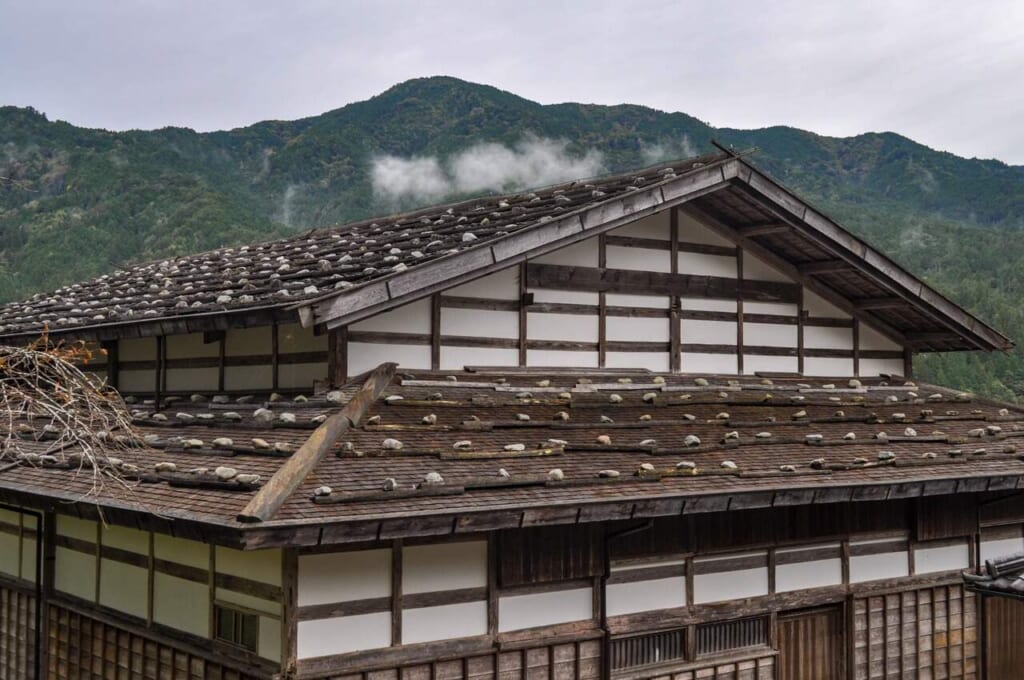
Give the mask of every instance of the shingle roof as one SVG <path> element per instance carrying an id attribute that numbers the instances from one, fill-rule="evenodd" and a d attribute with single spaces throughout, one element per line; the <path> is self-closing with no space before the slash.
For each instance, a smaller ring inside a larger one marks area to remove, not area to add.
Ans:
<path id="1" fill-rule="evenodd" d="M 369 411 L 361 426 L 345 435 L 269 522 L 245 530 L 315 527 L 314 541 L 329 527 L 356 527 L 372 533 L 387 521 L 435 519 L 450 530 L 456 521 L 529 523 L 531 515 L 565 511 L 567 521 L 746 507 L 890 498 L 1007 488 L 1024 483 L 1024 464 L 1015 442 L 1024 432 L 1024 412 L 946 389 L 880 380 L 817 379 L 708 377 L 566 370 L 553 372 L 421 373 L 399 375 Z M 158 515 L 241 529 L 234 519 L 252 496 L 251 491 L 203 487 L 152 472 L 156 462 L 173 462 L 180 471 L 225 466 L 269 480 L 283 459 L 251 444 L 254 437 L 298 447 L 316 426 L 315 419 L 339 408 L 317 396 L 306 401 L 258 401 L 249 404 L 178 401 L 160 410 L 167 420 L 154 417 L 153 405 L 134 405 L 139 433 L 158 436 L 156 447 L 127 452 L 123 459 L 147 472 L 144 482 L 127 491 L 108 484 L 97 500 Z M 0 471 L 0 493 L 75 499 L 89 491 L 91 480 L 71 470 L 24 463 Z M 269 425 L 252 417 L 257 406 L 276 414 Z M 183 439 L 201 439 L 202 445 L 185 449 Z M 231 446 L 212 444 L 217 437 L 231 437 Z M 428 473 L 440 474 L 443 484 L 430 484 Z"/>
<path id="2" fill-rule="evenodd" d="M 0 306 L 0 337 L 38 334 L 47 323 L 52 333 L 71 332 L 77 334 L 95 326 L 137 324 L 158 319 L 181 319 L 214 314 L 232 314 L 271 309 L 286 310 L 297 302 L 377 279 L 488 242 L 673 177 L 680 173 L 724 160 L 729 156 L 717 154 L 590 180 L 580 180 L 540 189 L 434 206 L 412 212 L 362 221 L 253 245 L 226 248 L 127 267 L 88 281 Z M 295 311 L 286 314 L 297 319 Z"/>

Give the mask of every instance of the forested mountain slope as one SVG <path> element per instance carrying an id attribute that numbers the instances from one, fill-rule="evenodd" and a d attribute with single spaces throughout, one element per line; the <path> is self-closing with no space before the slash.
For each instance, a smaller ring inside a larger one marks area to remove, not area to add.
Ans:
<path id="1" fill-rule="evenodd" d="M 1017 340 L 1024 342 L 1024 316 L 1019 302 L 1024 291 L 1024 249 L 1018 237 L 1024 226 L 1024 168 L 989 160 L 967 159 L 936 151 L 891 132 L 834 139 L 783 126 L 752 131 L 715 128 L 683 113 L 666 113 L 639 106 L 541 105 L 488 86 L 439 77 L 404 82 L 369 100 L 302 120 L 265 122 L 229 131 L 202 133 L 180 128 L 118 132 L 78 128 L 24 108 L 0 107 L 0 300 L 9 300 L 99 274 L 120 264 L 258 240 L 440 200 L 450 195 L 516 188 L 533 177 L 554 182 L 581 171 L 612 172 L 706 151 L 712 138 L 740 149 L 758 147 L 751 160 L 951 297 Z M 922 377 L 1003 397 L 1024 395 L 1024 358 L 1013 355 L 950 355 L 919 360 Z"/>

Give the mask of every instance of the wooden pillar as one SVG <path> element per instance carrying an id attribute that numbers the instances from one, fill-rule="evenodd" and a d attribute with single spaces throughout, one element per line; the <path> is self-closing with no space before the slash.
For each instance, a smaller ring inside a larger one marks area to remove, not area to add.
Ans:
<path id="1" fill-rule="evenodd" d="M 670 341 L 669 346 L 670 355 L 669 368 L 671 372 L 679 372 L 681 368 L 681 334 L 680 319 L 681 297 L 676 295 L 670 297 L 669 304 Z M 679 248 L 679 238 L 678 209 L 673 207 L 670 211 L 670 263 L 671 273 L 679 274 L 678 258 Z"/>
<path id="2" fill-rule="evenodd" d="M 440 369 L 441 333 L 441 296 L 438 292 L 431 296 L 430 302 L 431 306 L 431 317 L 430 321 L 431 327 L 431 368 L 436 371 Z"/>
<path id="3" fill-rule="evenodd" d="M 913 353 L 910 347 L 904 347 L 903 352 L 903 361 L 904 365 L 903 372 L 906 379 L 913 379 Z"/>
<path id="4" fill-rule="evenodd" d="M 519 316 L 518 333 L 519 367 L 525 367 L 527 362 L 527 314 L 526 261 L 519 266 Z"/>
<path id="5" fill-rule="evenodd" d="M 853 366 L 853 376 L 860 376 L 860 320 L 855 318 L 852 321 Z"/>
<path id="6" fill-rule="evenodd" d="M 52 512 L 46 512 L 42 514 L 37 530 L 37 539 L 42 545 L 42 563 L 41 568 L 37 570 L 41 582 L 36 590 L 40 595 L 40 601 L 37 605 L 39 614 L 39 629 L 36 633 L 41 643 L 38 647 L 40 657 L 38 666 L 42 677 L 48 677 L 49 659 L 49 636 L 50 630 L 49 603 L 54 591 L 56 552 L 56 514 Z"/>
<path id="7" fill-rule="evenodd" d="M 225 389 L 226 379 L 225 381 L 226 367 L 226 332 L 222 332 L 218 340 L 218 391 L 222 393 Z"/>
<path id="8" fill-rule="evenodd" d="M 598 294 L 598 314 L 599 318 L 598 333 L 598 365 L 602 368 L 606 366 L 607 344 L 607 301 L 606 292 L 600 291 Z M 607 250 L 605 233 L 598 234 L 598 267 L 602 269 L 607 268 Z"/>
<path id="9" fill-rule="evenodd" d="M 297 659 L 298 592 L 298 552 L 293 549 L 285 549 L 282 556 L 283 564 L 283 591 L 284 599 L 283 606 L 281 664 L 286 676 L 289 668 L 293 667 Z"/>
<path id="10" fill-rule="evenodd" d="M 347 380 L 347 326 L 328 330 L 328 382 L 331 387 L 337 387 L 345 384 Z"/>
<path id="11" fill-rule="evenodd" d="M 118 383 L 119 379 L 119 344 L 117 340 L 103 341 L 101 347 L 105 354 L 106 360 L 107 380 L 107 384 L 115 389 L 119 387 Z"/>
<path id="12" fill-rule="evenodd" d="M 392 577 L 391 581 L 392 597 L 391 619 L 392 646 L 400 646 L 402 639 L 402 589 L 403 543 L 402 539 L 396 539 L 392 545 Z"/>
<path id="13" fill-rule="evenodd" d="M 166 337 L 161 335 L 156 337 L 156 368 L 154 380 L 154 393 L 155 407 L 158 411 L 160 408 L 165 385 L 166 370 L 165 369 L 166 345 Z"/>
<path id="14" fill-rule="evenodd" d="M 736 261 L 737 273 L 737 374 L 742 375 L 744 372 L 744 303 L 742 291 L 744 276 L 743 266 L 744 262 L 743 252 L 743 248 L 737 248 L 737 261 Z"/>
<path id="15" fill-rule="evenodd" d="M 805 319 L 804 298 L 804 289 L 802 285 L 798 288 L 797 315 L 797 355 L 798 361 L 797 372 L 803 376 L 805 369 Z"/>
<path id="16" fill-rule="evenodd" d="M 278 324 L 274 322 L 271 326 L 272 338 L 271 337 L 272 368 L 272 389 L 277 391 L 279 384 L 279 339 Z"/>

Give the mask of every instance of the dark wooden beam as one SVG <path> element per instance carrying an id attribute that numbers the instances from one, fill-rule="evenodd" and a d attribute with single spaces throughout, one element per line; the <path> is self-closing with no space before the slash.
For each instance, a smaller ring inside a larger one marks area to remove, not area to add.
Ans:
<path id="1" fill-rule="evenodd" d="M 669 317 L 670 327 L 670 351 L 669 371 L 678 373 L 681 369 L 680 347 L 681 343 L 681 320 L 680 316 L 681 300 L 679 296 L 671 296 Z M 679 213 L 677 208 L 671 208 L 670 213 L 670 272 L 675 275 L 679 275 Z"/>
<path id="2" fill-rule="evenodd" d="M 529 263 L 526 268 L 527 283 L 532 287 L 567 290 L 677 296 L 694 298 L 736 300 L 741 291 L 745 300 L 765 302 L 796 302 L 799 289 L 798 284 L 763 281 L 741 281 L 733 278 L 592 267 L 582 267 Z"/>
<path id="3" fill-rule="evenodd" d="M 834 273 L 854 270 L 853 264 L 841 259 L 833 259 L 806 263 L 798 265 L 799 271 L 805 275 L 813 275 Z"/>
<path id="4" fill-rule="evenodd" d="M 347 380 L 347 362 L 348 326 L 328 330 L 328 381 L 331 387 L 336 387 L 344 384 Z"/>
<path id="5" fill-rule="evenodd" d="M 891 297 L 867 298 L 856 299 L 853 301 L 856 308 L 863 311 L 870 311 L 903 308 L 911 305 L 909 302 L 902 298 L 893 296 Z"/>
<path id="6" fill-rule="evenodd" d="M 362 387 L 344 407 L 321 424 L 303 444 L 255 495 L 237 517 L 240 522 L 262 522 L 270 520 L 320 462 L 339 437 L 351 427 L 357 426 L 370 406 L 374 403 L 393 378 L 397 367 L 396 363 L 385 363 L 376 368 L 369 376 Z"/>
<path id="7" fill-rule="evenodd" d="M 917 346 L 935 343 L 963 341 L 963 337 L 956 333 L 949 331 L 923 331 L 921 332 L 913 332 L 907 333 L 907 341 L 911 344 Z"/>
<path id="8" fill-rule="evenodd" d="M 101 342 L 101 349 L 105 352 L 107 375 L 107 384 L 112 387 L 118 388 L 119 372 L 119 344 L 117 340 L 110 340 Z"/>
<path id="9" fill-rule="evenodd" d="M 430 320 L 431 328 L 431 366 L 432 370 L 440 370 L 441 332 L 441 297 L 440 293 L 435 293 L 430 297 L 431 311 L 431 316 Z"/>
<path id="10" fill-rule="evenodd" d="M 736 261 L 736 278 L 738 285 L 736 293 L 737 326 L 736 335 L 737 374 L 743 375 L 744 370 L 744 296 L 742 292 L 744 284 L 744 251 L 740 247 L 737 252 Z"/>
<path id="11" fill-rule="evenodd" d="M 773 221 L 769 223 L 748 225 L 737 227 L 737 231 L 746 238 L 751 238 L 755 237 L 785 233 L 791 231 L 792 227 L 786 223 Z"/>

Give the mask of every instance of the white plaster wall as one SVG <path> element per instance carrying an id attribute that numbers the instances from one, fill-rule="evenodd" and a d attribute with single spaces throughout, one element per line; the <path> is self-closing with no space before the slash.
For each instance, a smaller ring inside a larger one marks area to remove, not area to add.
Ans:
<path id="1" fill-rule="evenodd" d="M 1014 537 L 995 539 L 986 539 L 983 537 L 981 542 L 980 553 L 982 564 L 986 560 L 1006 556 L 1015 553 L 1024 551 L 1024 537 Z"/>
<path id="2" fill-rule="evenodd" d="M 669 372 L 669 352 L 606 352 L 606 367 L 613 368 L 638 368 L 661 372 Z"/>
<path id="3" fill-rule="evenodd" d="M 736 345 L 738 335 L 736 322 L 728 321 L 715 321 L 692 319 L 682 319 L 681 324 L 681 341 L 685 344 L 709 344 Z"/>
<path id="4" fill-rule="evenodd" d="M 798 309 L 797 304 L 777 302 L 762 302 L 746 300 L 744 303 L 744 312 L 747 314 L 770 314 L 794 317 L 798 316 Z"/>
<path id="5" fill-rule="evenodd" d="M 585 315 L 542 313 L 527 313 L 527 335 L 528 339 L 597 342 L 599 321 L 597 315 Z"/>
<path id="6" fill-rule="evenodd" d="M 679 240 L 683 242 L 689 242 L 730 247 L 736 245 L 702 224 L 694 218 L 684 213 L 680 213 L 678 218 L 679 234 Z"/>
<path id="7" fill-rule="evenodd" d="M 902 346 L 876 331 L 866 324 L 861 324 L 859 337 L 860 347 L 863 350 L 902 350 Z"/>
<path id="8" fill-rule="evenodd" d="M 757 372 L 785 372 L 794 373 L 798 371 L 799 366 L 798 357 L 792 357 L 760 355 L 744 354 L 744 370 L 745 374 L 753 374 Z"/>
<path id="9" fill-rule="evenodd" d="M 218 386 L 218 369 L 212 368 L 192 368 L 188 369 L 174 368 L 167 368 L 166 373 L 165 383 L 167 391 L 215 391 Z"/>
<path id="10" fill-rule="evenodd" d="M 391 645 L 391 612 L 381 612 L 369 614 L 318 620 L 300 621 L 297 627 L 297 657 L 301 659 L 386 647 Z"/>
<path id="11" fill-rule="evenodd" d="M 598 367 L 598 353 L 587 351 L 543 350 L 527 350 L 527 364 L 531 366 L 560 367 Z"/>
<path id="12" fill-rule="evenodd" d="M 441 335 L 449 335 L 517 339 L 519 328 L 519 312 L 457 308 L 441 308 Z"/>
<path id="13" fill-rule="evenodd" d="M 103 545 L 121 549 L 144 555 L 149 555 L 149 533 L 134 529 L 112 525 L 101 528 L 101 541 Z"/>
<path id="14" fill-rule="evenodd" d="M 260 365 L 256 366 L 229 366 L 225 368 L 225 390 L 264 390 L 269 389 L 273 381 L 273 369 L 271 365 Z"/>
<path id="15" fill-rule="evenodd" d="M 606 587 L 607 612 L 610 616 L 686 606 L 686 580 L 684 576 L 672 577 L 626 583 L 613 583 Z"/>
<path id="16" fill-rule="evenodd" d="M 23 579 L 34 583 L 36 579 L 36 549 L 37 543 L 34 538 L 24 537 L 22 540 L 22 550 L 21 573 Z M 25 531 L 34 530 L 38 531 L 38 526 L 37 519 L 33 516 L 29 515 L 25 515 L 23 519 L 23 524 Z"/>
<path id="17" fill-rule="evenodd" d="M 852 328 L 804 326 L 804 343 L 807 348 L 853 350 L 853 335 Z"/>
<path id="18" fill-rule="evenodd" d="M 597 237 L 593 237 L 542 256 L 530 260 L 539 263 L 565 265 L 573 265 L 595 267 L 599 264 L 599 250 Z"/>
<path id="19" fill-rule="evenodd" d="M 283 606 L 281 602 L 264 599 L 238 591 L 217 587 L 214 594 L 215 600 L 230 605 L 235 605 L 242 608 L 276 617 L 280 617 L 282 614 Z"/>
<path id="20" fill-rule="evenodd" d="M 96 601 L 96 585 L 97 561 L 96 556 L 59 546 L 55 550 L 55 568 L 54 585 L 57 590 L 89 601 Z"/>
<path id="21" fill-rule="evenodd" d="M 780 565 L 776 568 L 776 592 L 785 592 L 805 589 L 838 585 L 842 583 L 842 564 L 839 558 Z"/>
<path id="22" fill-rule="evenodd" d="M 918 547 L 914 552 L 915 573 L 922 574 L 927 573 L 967 569 L 970 565 L 968 543 L 965 541 L 959 544 L 936 547 Z"/>
<path id="23" fill-rule="evenodd" d="M 592 587 L 518 595 L 505 596 L 499 597 L 499 631 L 503 632 L 589 619 L 594 616 Z"/>
<path id="24" fill-rule="evenodd" d="M 100 585 L 99 604 L 144 619 L 148 613 L 148 598 L 149 582 L 147 570 L 139 567 L 108 559 L 100 559 Z"/>
<path id="25" fill-rule="evenodd" d="M 850 315 L 810 290 L 804 287 L 804 309 L 808 312 L 810 317 L 818 317 L 850 319 Z"/>
<path id="26" fill-rule="evenodd" d="M 528 292 L 534 294 L 534 303 L 561 303 L 591 305 L 599 305 L 599 293 L 593 292 L 536 288 L 529 288 Z"/>
<path id="27" fill-rule="evenodd" d="M 781 282 L 793 282 L 789 277 L 760 260 L 748 252 L 744 252 L 744 280 L 751 280 Z"/>
<path id="28" fill-rule="evenodd" d="M 209 569 L 210 559 L 210 545 L 187 539 L 178 538 L 154 532 L 154 554 L 156 558 L 203 569 Z"/>
<path id="29" fill-rule="evenodd" d="M 200 583 L 175 577 L 159 572 L 154 572 L 153 612 L 154 622 L 203 637 L 209 637 L 210 600 L 208 584 Z"/>
<path id="30" fill-rule="evenodd" d="M 736 599 L 765 595 L 768 593 L 767 552 L 736 554 L 712 558 L 696 558 L 695 565 L 712 565 L 740 557 L 763 556 L 766 566 L 726 571 L 715 571 L 711 573 L 698 573 L 694 575 L 694 604 Z"/>
<path id="31" fill-rule="evenodd" d="M 519 299 L 519 267 L 510 267 L 505 269 L 465 284 L 460 285 L 445 291 L 446 295 L 462 297 L 473 297 L 490 299 L 513 300 Z"/>
<path id="32" fill-rule="evenodd" d="M 687 252 L 677 252 L 678 272 L 684 274 L 730 278 L 737 278 L 737 261 L 735 257 Z"/>
<path id="33" fill-rule="evenodd" d="M 248 551 L 240 551 L 218 545 L 215 549 L 215 563 L 217 572 L 239 576 L 273 585 L 282 585 L 282 552 L 278 549 L 271 549 Z"/>
<path id="34" fill-rule="evenodd" d="M 272 326 L 263 326 L 240 329 L 229 329 L 225 335 L 225 356 L 233 356 L 269 355 L 272 351 Z"/>
<path id="35" fill-rule="evenodd" d="M 796 347 L 798 343 L 798 330 L 797 325 L 768 324 L 744 322 L 744 341 L 746 345 L 781 347 Z"/>
<path id="36" fill-rule="evenodd" d="M 121 392 L 153 392 L 156 384 L 155 370 L 120 370 L 118 374 L 118 387 Z"/>
<path id="37" fill-rule="evenodd" d="M 299 606 L 322 604 L 391 596 L 391 549 L 371 550 L 301 555 L 298 562 L 298 589 L 297 600 Z"/>
<path id="38" fill-rule="evenodd" d="M 259 616 L 258 654 L 262 657 L 276 661 L 281 661 L 282 624 L 279 619 L 266 616 Z"/>
<path id="39" fill-rule="evenodd" d="M 685 373 L 703 373 L 736 374 L 738 370 L 737 355 L 733 354 L 719 354 L 687 353 L 683 352 L 681 356 L 681 371 Z"/>
<path id="40" fill-rule="evenodd" d="M 281 388 L 293 389 L 312 390 L 316 381 L 323 381 L 327 380 L 328 367 L 326 361 L 321 363 L 279 364 L 278 371 L 278 383 Z"/>
<path id="41" fill-rule="evenodd" d="M 397 332 L 410 333 L 429 333 L 431 329 L 431 304 L 429 298 L 407 304 L 390 311 L 381 313 L 353 324 L 349 328 L 354 331 Z"/>
<path id="42" fill-rule="evenodd" d="M 404 369 L 429 369 L 431 365 L 431 349 L 429 345 L 407 345 L 349 342 L 348 349 L 348 375 L 356 375 L 375 368 L 385 362 L 396 362 Z"/>
<path id="43" fill-rule="evenodd" d="M 825 376 L 829 377 L 842 376 L 849 376 L 853 374 L 853 363 L 852 358 L 835 358 L 805 357 L 804 364 L 804 375 L 809 376 Z M 862 370 L 860 374 L 864 374 Z"/>
<path id="44" fill-rule="evenodd" d="M 859 363 L 860 375 L 865 376 L 875 376 L 883 374 L 894 375 L 903 375 L 904 371 L 904 367 L 902 359 L 881 359 L 861 358 Z"/>
<path id="45" fill-rule="evenodd" d="M 21 574 L 21 566 L 19 561 L 20 547 L 20 540 L 18 536 L 7 532 L 0 532 L 0 572 L 16 578 Z M 0 522 L 16 526 L 20 525 L 21 519 L 21 514 L 4 509 L 0 509 Z"/>
<path id="46" fill-rule="evenodd" d="M 462 369 L 466 366 L 518 366 L 519 349 L 499 348 L 458 347 L 442 345 L 440 353 L 440 367 L 444 370 Z"/>
<path id="47" fill-rule="evenodd" d="M 909 575 L 909 554 L 907 550 L 867 555 L 850 555 L 850 582 L 855 583 L 875 580 L 905 577 Z M 888 542 L 893 539 L 879 539 L 864 541 L 851 541 L 851 547 L 882 542 Z"/>
<path id="48" fill-rule="evenodd" d="M 615 293 L 606 293 L 605 299 L 608 306 L 634 307 L 645 308 L 668 309 L 670 301 L 667 296 L 655 296 Z"/>
<path id="49" fill-rule="evenodd" d="M 671 219 L 668 211 L 663 211 L 628 224 L 608 233 L 618 236 L 626 236 L 657 239 L 668 242 L 670 238 L 670 229 Z"/>
<path id="50" fill-rule="evenodd" d="M 166 336 L 166 355 L 167 359 L 202 357 L 219 357 L 219 342 L 203 343 L 203 333 L 192 333 L 188 334 Z"/>
<path id="51" fill-rule="evenodd" d="M 402 644 L 410 644 L 482 635 L 487 634 L 487 601 L 472 602 L 402 610 Z"/>
<path id="52" fill-rule="evenodd" d="M 658 341 L 668 342 L 670 335 L 670 320 L 666 318 L 638 318 L 607 316 L 606 321 L 606 336 L 607 340 L 645 341 L 649 342 Z"/>
<path id="53" fill-rule="evenodd" d="M 643 248 L 609 245 L 606 249 L 606 263 L 608 268 L 658 272 L 667 273 L 671 272 L 671 253 L 667 250 L 659 250 Z"/>
<path id="54" fill-rule="evenodd" d="M 306 328 L 297 324 L 283 324 L 278 327 L 278 344 L 279 352 L 283 354 L 304 352 L 328 351 L 328 334 L 315 335 L 312 328 Z"/>
<path id="55" fill-rule="evenodd" d="M 487 541 L 468 541 L 412 546 L 404 547 L 402 568 L 403 594 L 409 594 L 479 587 L 485 587 L 487 583 Z"/>
<path id="56" fill-rule="evenodd" d="M 730 312 L 735 313 L 737 310 L 737 304 L 735 300 L 700 299 L 695 298 L 681 298 L 680 303 L 681 309 L 688 310 Z"/>
<path id="57" fill-rule="evenodd" d="M 157 348 L 156 338 L 152 337 L 144 338 L 123 338 L 118 341 L 118 348 L 119 360 L 124 361 L 155 361 L 157 357 Z"/>

